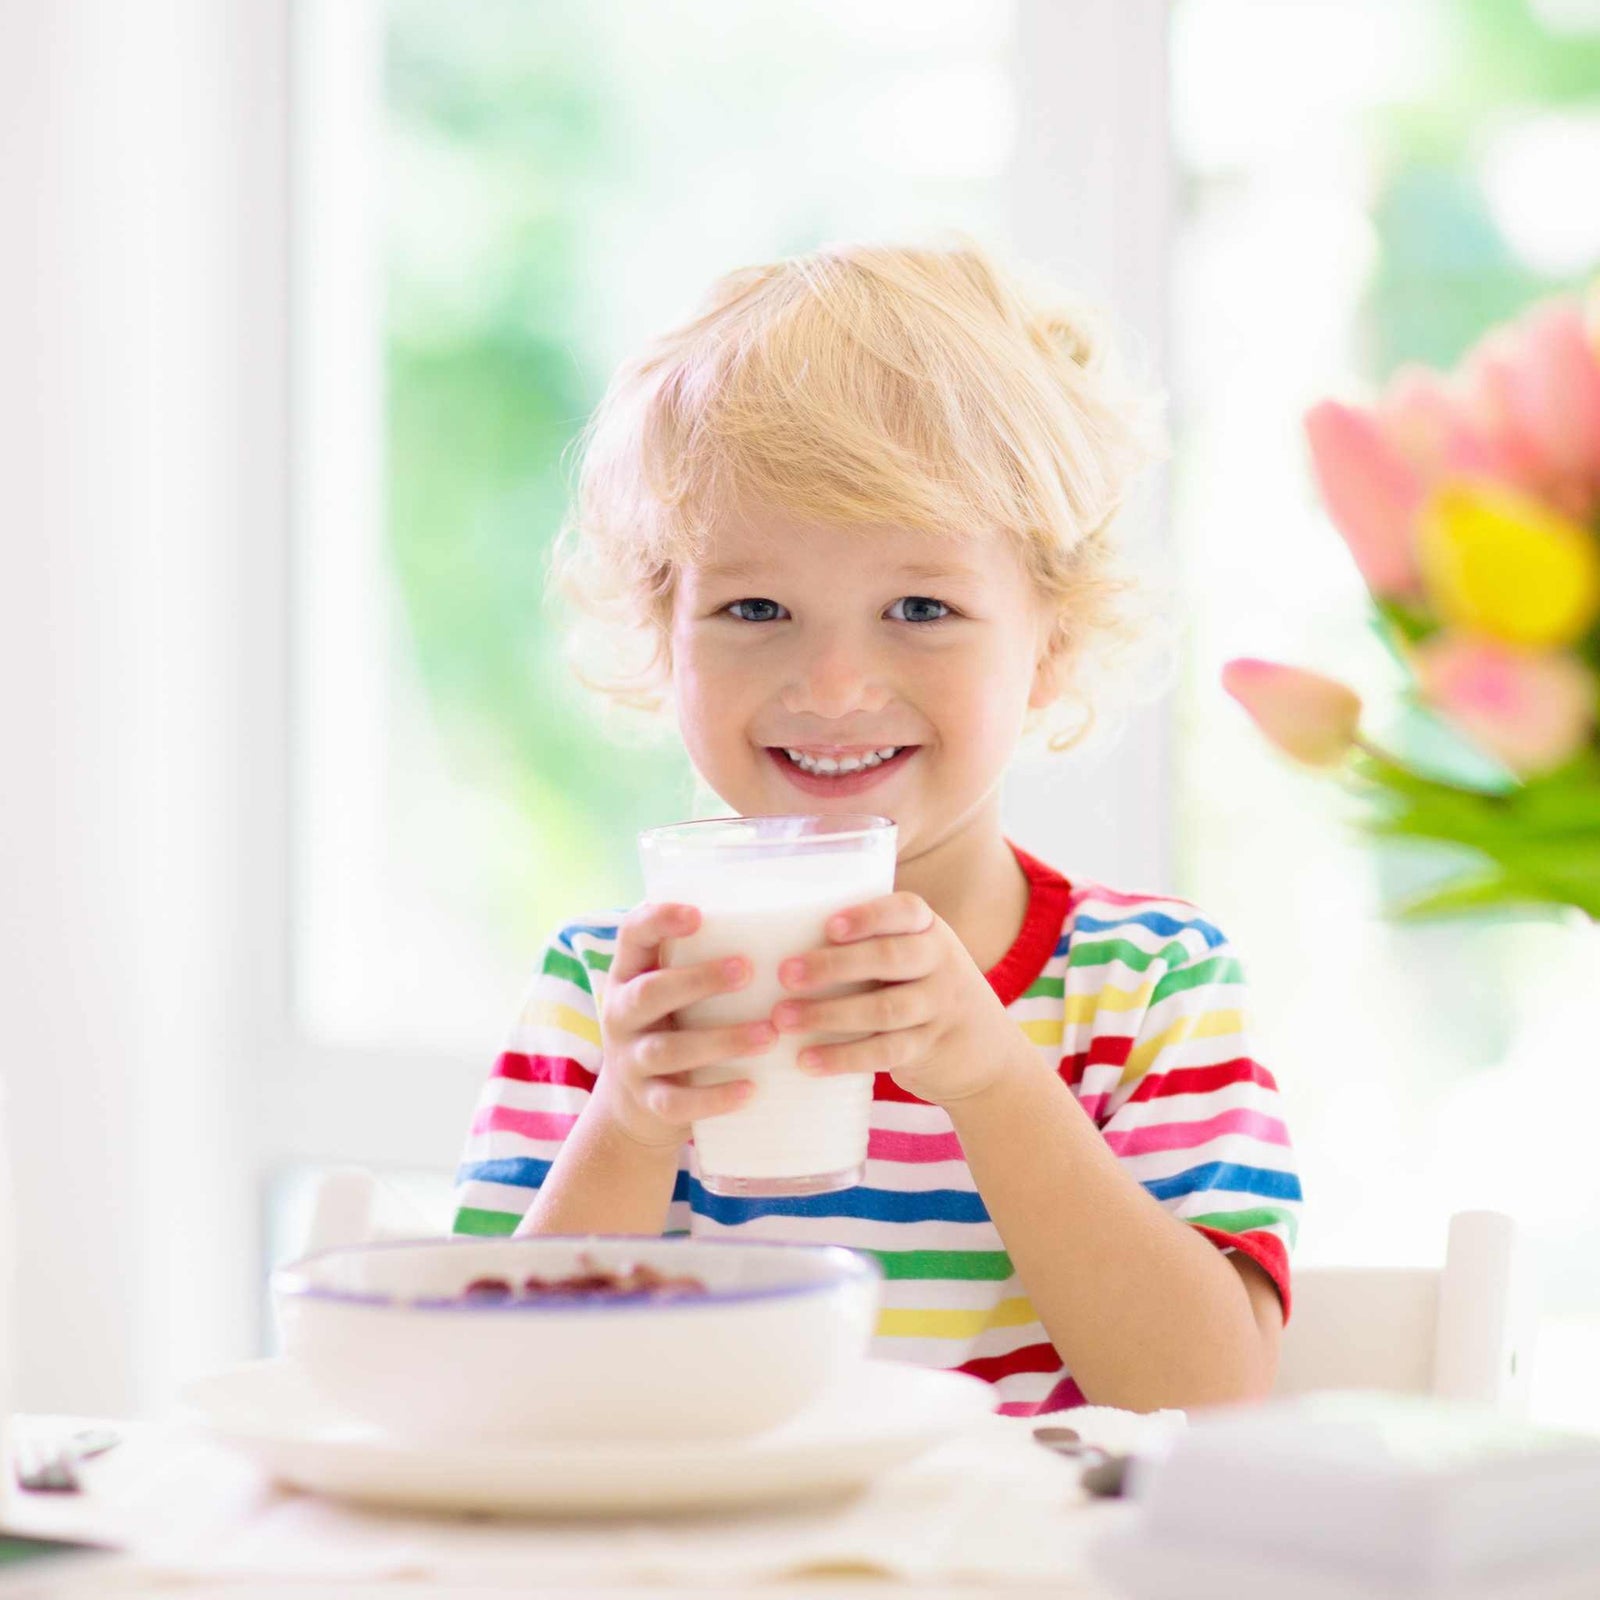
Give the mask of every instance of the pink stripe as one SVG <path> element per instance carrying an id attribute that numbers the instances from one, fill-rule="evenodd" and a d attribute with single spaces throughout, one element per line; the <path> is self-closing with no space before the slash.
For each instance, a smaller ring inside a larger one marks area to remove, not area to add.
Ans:
<path id="1" fill-rule="evenodd" d="M 1024 1402 L 1003 1402 L 996 1407 L 998 1414 L 1008 1416 L 1036 1416 L 1086 1405 L 1086 1399 L 1076 1382 L 1070 1375 L 1065 1375 L 1042 1401 Z"/>
<path id="2" fill-rule="evenodd" d="M 1125 1156 L 1177 1149 L 1197 1149 L 1213 1139 L 1228 1133 L 1246 1134 L 1268 1143 L 1287 1146 L 1289 1141 L 1284 1122 L 1249 1108 L 1236 1108 L 1202 1121 L 1159 1124 L 1103 1133 L 1106 1144 L 1116 1153 Z"/>
<path id="3" fill-rule="evenodd" d="M 577 1114 L 530 1111 L 497 1105 L 479 1109 L 473 1120 L 471 1130 L 473 1135 L 491 1132 L 512 1132 L 531 1139 L 557 1141 L 563 1140 L 577 1120 Z"/>
<path id="4" fill-rule="evenodd" d="M 869 1135 L 869 1157 L 893 1162 L 922 1164 L 945 1161 L 959 1161 L 964 1159 L 957 1135 L 953 1132 L 934 1134 L 917 1134 L 874 1128 Z"/>
<path id="5" fill-rule="evenodd" d="M 1081 1097 L 1080 1104 L 1086 1115 L 1093 1121 L 1098 1122 L 1111 1095 L 1110 1091 Z"/>
<path id="6" fill-rule="evenodd" d="M 1072 910 L 1079 910 L 1089 903 L 1097 901 L 1116 906 L 1147 905 L 1152 904 L 1187 906 L 1187 902 L 1175 900 L 1170 897 L 1145 893 L 1116 891 L 1097 885 L 1085 885 L 1073 895 Z"/>

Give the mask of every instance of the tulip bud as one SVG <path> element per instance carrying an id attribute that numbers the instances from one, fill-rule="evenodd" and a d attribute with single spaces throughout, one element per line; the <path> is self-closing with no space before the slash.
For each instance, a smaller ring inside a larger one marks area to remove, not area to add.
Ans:
<path id="1" fill-rule="evenodd" d="M 1418 553 L 1428 590 L 1443 620 L 1512 645 L 1534 649 L 1564 647 L 1580 638 L 1600 611 L 1600 550 L 1590 532 L 1527 496 L 1491 484 L 1444 484 L 1431 496 L 1418 524 Z"/>
<path id="2" fill-rule="evenodd" d="M 1306 670 L 1254 659 L 1235 659 L 1225 665 L 1222 675 L 1223 688 L 1241 705 L 1272 744 L 1296 760 L 1315 767 L 1337 767 L 1354 745 L 1361 709 L 1360 699 L 1352 690 L 1334 680 Z"/>
<path id="3" fill-rule="evenodd" d="M 1597 686 L 1591 673 L 1572 656 L 1519 650 L 1492 641 L 1442 634 L 1418 646 L 1413 658 L 1418 685 L 1426 701 L 1457 727 L 1468 740 L 1525 778 L 1561 766 L 1582 747 L 1596 721 Z"/>

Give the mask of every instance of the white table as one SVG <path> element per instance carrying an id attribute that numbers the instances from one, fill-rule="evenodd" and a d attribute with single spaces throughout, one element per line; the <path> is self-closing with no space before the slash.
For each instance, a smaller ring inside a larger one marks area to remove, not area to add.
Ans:
<path id="1" fill-rule="evenodd" d="M 319 1581 L 242 1579 L 175 1581 L 154 1576 L 130 1557 L 93 1557 L 77 1570 L 71 1557 L 56 1571 L 49 1562 L 0 1571 L 0 1600 L 86 1600 L 127 1595 L 146 1600 L 375 1600 L 456 1600 L 472 1594 L 517 1594 L 531 1600 L 598 1600 L 661 1600 L 662 1595 L 712 1594 L 731 1600 L 985 1600 L 1068 1600 L 1115 1600 L 1109 1589 L 1089 1583 L 931 1585 L 849 1574 L 713 1589 L 703 1585 L 575 1585 L 568 1581 L 541 1585 L 535 1571 L 508 1582 L 443 1584 L 412 1579 Z M 124 1436 L 124 1444 L 105 1457 L 84 1463 L 79 1469 L 85 1488 L 82 1494 L 25 1494 L 10 1486 L 2 1517 L 8 1532 L 114 1542 L 128 1535 L 126 1485 L 160 1465 L 166 1432 L 147 1424 L 105 1423 L 95 1418 L 18 1418 L 18 1427 L 53 1436 L 89 1426 L 111 1426 Z M 1073 1518 L 1094 1518 L 1108 1526 L 1129 1511 L 1115 1502 L 1094 1502 L 1072 1510 Z M 139 1514 L 151 1515 L 147 1500 Z"/>

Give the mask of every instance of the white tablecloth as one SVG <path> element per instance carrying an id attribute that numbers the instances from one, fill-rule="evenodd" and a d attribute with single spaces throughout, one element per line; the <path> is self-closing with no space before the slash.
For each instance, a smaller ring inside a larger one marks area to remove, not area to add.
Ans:
<path id="1" fill-rule="evenodd" d="M 1078 1467 L 1033 1443 L 1031 1422 L 995 1418 L 888 1474 L 851 1498 L 831 1504 L 710 1516 L 551 1522 L 419 1516 L 339 1505 L 272 1485 L 251 1464 L 183 1426 L 147 1425 L 128 1429 L 126 1443 L 83 1469 L 89 1492 L 82 1496 L 15 1496 L 7 1520 L 16 1529 L 107 1540 L 126 1546 L 126 1558 L 77 1591 L 65 1572 L 53 1593 L 177 1592 L 193 1600 L 223 1579 L 232 1596 L 363 1592 L 371 1585 L 404 1582 L 409 1600 L 419 1600 L 422 1586 L 557 1595 L 584 1589 L 653 1586 L 784 1593 L 796 1581 L 840 1599 L 866 1578 L 874 1590 L 934 1595 L 959 1584 L 968 1598 L 984 1591 L 1103 1597 L 1084 1557 L 1088 1543 L 1129 1514 L 1119 1503 L 1089 1500 L 1077 1485 Z M 1148 1419 L 1093 1408 L 1064 1417 L 1088 1439 L 1114 1449 L 1157 1444 L 1183 1422 L 1172 1413 Z M 68 1428 L 73 1419 L 31 1419 L 28 1426 Z"/>

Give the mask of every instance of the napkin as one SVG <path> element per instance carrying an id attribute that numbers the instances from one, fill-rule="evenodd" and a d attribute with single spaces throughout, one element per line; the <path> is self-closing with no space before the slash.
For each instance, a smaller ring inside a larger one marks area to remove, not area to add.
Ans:
<path id="1" fill-rule="evenodd" d="M 332 1581 L 403 1579 L 487 1586 L 538 1577 L 542 1584 L 698 1583 L 711 1586 L 847 1573 L 926 1583 L 976 1581 L 1092 1586 L 1085 1555 L 1088 1543 L 1129 1514 L 1120 1503 L 1090 1500 L 1078 1487 L 1078 1466 L 1032 1442 L 1033 1420 L 993 1417 L 844 1498 L 821 1504 L 731 1513 L 554 1521 L 435 1516 L 346 1505 L 275 1487 L 248 1464 L 195 1435 L 169 1435 L 159 1491 L 123 1508 L 135 1560 L 158 1576 L 192 1578 L 242 1577 Z M 1182 1413 L 1135 1414 L 1088 1406 L 1039 1420 L 1075 1428 L 1086 1442 L 1116 1451 L 1158 1449 L 1185 1423 Z"/>

